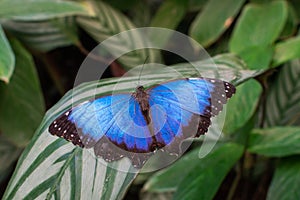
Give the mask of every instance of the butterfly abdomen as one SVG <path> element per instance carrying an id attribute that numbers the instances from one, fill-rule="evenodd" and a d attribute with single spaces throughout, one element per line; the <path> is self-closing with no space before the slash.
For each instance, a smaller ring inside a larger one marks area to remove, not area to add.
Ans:
<path id="1" fill-rule="evenodd" d="M 141 110 L 145 112 L 145 111 L 149 111 L 150 106 L 149 105 L 149 96 L 145 90 L 143 86 L 138 86 L 136 89 L 136 90 L 132 95 L 134 98 L 139 104 L 141 108 Z"/>

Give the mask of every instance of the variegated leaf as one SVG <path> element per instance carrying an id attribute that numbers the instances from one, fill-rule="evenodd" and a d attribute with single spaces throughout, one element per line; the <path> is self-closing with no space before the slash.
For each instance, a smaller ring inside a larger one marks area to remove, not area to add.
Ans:
<path id="1" fill-rule="evenodd" d="M 300 60 L 293 60 L 282 67 L 277 78 L 269 89 L 266 104 L 266 108 L 264 126 L 274 126 L 299 124 L 300 122 L 299 118 L 300 112 L 300 84 L 299 80 L 300 76 Z"/>
<path id="2" fill-rule="evenodd" d="M 120 33 L 126 31 L 136 28 L 132 22 L 125 16 L 121 13 L 116 10 L 105 3 L 101 1 L 91 1 L 90 7 L 94 10 L 96 16 L 92 17 L 81 16 L 77 17 L 77 21 L 82 28 L 90 34 L 93 38 L 99 42 L 101 42 L 110 37 Z M 138 47 L 143 46 L 147 41 L 141 33 L 137 32 L 130 32 L 130 33 L 123 38 L 123 37 L 112 39 L 109 44 L 110 45 L 106 47 L 106 51 L 113 55 L 118 54 L 117 52 L 129 52 L 118 59 L 126 69 L 129 69 L 136 66 L 143 64 L 147 59 L 147 62 L 154 62 L 158 60 L 159 56 L 158 52 L 147 48 L 138 50 Z"/>
<path id="3" fill-rule="evenodd" d="M 78 43 L 79 40 L 77 34 L 77 30 L 75 22 L 73 17 L 64 17 L 66 18 L 61 18 L 45 20 L 34 21 L 14 20 L 7 21 L 3 22 L 4 28 L 12 33 L 20 40 L 25 44 L 32 49 L 44 52 L 52 50 L 56 48 L 69 45 Z"/>

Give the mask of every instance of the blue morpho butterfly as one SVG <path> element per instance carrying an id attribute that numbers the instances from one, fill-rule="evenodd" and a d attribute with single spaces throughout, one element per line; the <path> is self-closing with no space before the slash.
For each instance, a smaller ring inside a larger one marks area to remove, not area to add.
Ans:
<path id="1" fill-rule="evenodd" d="M 65 139 L 80 147 L 93 148 L 96 155 L 109 162 L 121 159 L 123 157 L 128 157 L 132 162 L 134 167 L 141 168 L 144 164 L 155 151 L 162 149 L 169 153 L 178 154 L 180 151 L 180 144 L 185 138 L 197 137 L 207 132 L 208 128 L 211 123 L 210 118 L 216 115 L 222 110 L 223 106 L 227 101 L 235 92 L 235 87 L 230 83 L 216 79 L 202 78 L 184 78 L 170 81 L 155 85 L 147 89 L 142 86 L 138 86 L 133 93 L 120 93 L 104 96 L 85 102 L 74 107 L 64 113 L 56 119 L 49 127 L 49 132 Z"/>

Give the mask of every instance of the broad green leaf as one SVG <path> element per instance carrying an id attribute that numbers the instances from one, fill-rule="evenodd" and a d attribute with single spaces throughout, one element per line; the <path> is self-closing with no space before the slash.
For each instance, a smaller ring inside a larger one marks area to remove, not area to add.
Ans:
<path id="1" fill-rule="evenodd" d="M 287 156 L 300 153 L 300 127 L 274 127 L 276 128 L 259 129 L 255 130 L 251 133 L 250 138 L 248 150 L 253 153 L 269 156 L 273 156 L 278 157 Z"/>
<path id="2" fill-rule="evenodd" d="M 298 37 L 291 38 L 287 40 L 281 42 L 275 45 L 275 53 L 273 57 L 273 61 L 272 66 L 275 67 L 288 61 L 296 58 L 300 58 L 300 36 L 296 36 Z"/>
<path id="3" fill-rule="evenodd" d="M 78 3 L 74 2 L 65 1 L 39 0 L 24 1 L 8 0 L 2 0 L 0 3 L 0 18 L 8 19 L 29 20 L 39 20 L 37 21 L 60 17 L 71 16 L 76 14 L 87 15 L 87 12 L 84 6 Z"/>
<path id="4" fill-rule="evenodd" d="M 151 27 L 159 27 L 171 29 L 175 30 L 180 22 L 183 18 L 185 15 L 187 8 L 187 1 L 171 0 L 167 0 L 161 5 L 156 13 L 152 19 L 151 23 L 150 24 Z M 157 37 L 157 35 L 149 36 L 156 40 L 159 40 L 161 44 L 162 43 L 166 43 L 171 35 L 166 32 L 166 34 L 162 34 Z"/>
<path id="5" fill-rule="evenodd" d="M 128 18 L 118 11 L 101 1 L 90 1 L 90 7 L 93 8 L 96 15 L 95 17 L 76 17 L 77 21 L 82 28 L 96 40 L 99 42 L 101 42 L 111 37 L 124 31 L 127 31 L 136 27 L 133 24 Z M 126 69 L 129 69 L 136 66 L 141 65 L 147 60 L 148 63 L 154 62 L 158 59 L 159 55 L 151 49 L 143 49 L 137 50 L 137 46 L 142 46 L 148 42 L 145 38 L 145 36 L 137 32 L 132 31 L 124 37 L 116 39 L 117 38 L 111 38 L 113 41 L 108 44 L 109 46 L 105 48 L 109 53 L 113 55 L 120 51 L 129 52 L 118 59 Z"/>
<path id="6" fill-rule="evenodd" d="M 238 20 L 237 25 L 235 26 L 233 34 L 230 43 L 230 52 L 238 53 L 247 48 L 253 46 L 266 46 L 270 45 L 277 39 L 281 32 L 285 24 L 287 18 L 288 12 L 287 5 L 285 1 L 271 1 L 264 4 L 247 4 Z"/>
<path id="7" fill-rule="evenodd" d="M 188 10 L 192 12 L 194 11 L 198 11 L 204 8 L 207 2 L 207 0 L 188 0 Z"/>
<path id="8" fill-rule="evenodd" d="M 234 20 L 235 17 L 239 11 L 245 0 L 226 0 L 222 1 L 214 0 L 209 0 L 204 9 L 198 14 L 196 18 L 193 22 L 190 29 L 190 36 L 194 38 L 198 42 L 205 47 L 209 46 L 219 38 L 221 34 L 225 32 Z"/>
<path id="9" fill-rule="evenodd" d="M 173 194 L 172 192 L 160 193 L 155 193 L 147 192 L 143 191 L 140 195 L 140 197 L 139 195 L 140 199 L 145 200 L 154 200 L 152 199 L 159 200 L 167 200 L 172 199 Z"/>
<path id="10" fill-rule="evenodd" d="M 15 65 L 15 59 L 14 54 L 6 37 L 0 24 L 0 80 L 4 81 L 4 82 L 8 83 L 13 73 L 13 72 Z"/>
<path id="11" fill-rule="evenodd" d="M 104 0 L 105 2 L 109 4 L 113 7 L 120 10 L 125 10 L 132 9 L 132 7 L 140 1 L 138 0 L 126 0 L 128 1 L 120 0 Z"/>
<path id="12" fill-rule="evenodd" d="M 258 104 L 262 90 L 261 86 L 258 82 L 252 79 L 251 79 L 242 84 L 237 87 L 236 94 L 228 101 L 227 105 L 227 109 L 224 127 L 223 130 L 224 133 L 232 133 L 243 126 L 253 115 L 258 105 Z"/>
<path id="13" fill-rule="evenodd" d="M 272 59 L 274 49 L 273 46 L 251 46 L 239 52 L 239 56 L 246 62 L 249 69 L 268 69 Z"/>
<path id="14" fill-rule="evenodd" d="M 177 26 L 184 16 L 186 12 L 187 6 L 187 1 L 172 0 L 168 0 L 163 2 L 163 3 L 159 8 L 152 20 L 150 26 L 156 27 L 160 27 L 172 29 L 176 29 Z"/>
<path id="15" fill-rule="evenodd" d="M 282 38 L 286 38 L 290 37 L 295 33 L 297 32 L 297 15 L 293 6 L 290 1 L 287 1 L 288 5 L 288 17 L 285 26 L 282 31 L 280 37 Z"/>
<path id="16" fill-rule="evenodd" d="M 203 158 L 198 160 L 198 163 L 195 158 L 192 162 L 196 164 L 194 166 L 179 184 L 176 192 L 174 195 L 174 199 L 182 200 L 189 199 L 187 200 L 198 199 L 213 199 L 213 198 L 226 175 L 243 154 L 243 146 L 233 143 L 227 143 L 216 149 Z M 176 175 L 181 176 L 182 171 Z M 186 163 L 188 165 L 192 164 Z M 177 180 L 176 178 L 172 180 Z"/>
<path id="17" fill-rule="evenodd" d="M 73 17 L 64 17 L 66 18 L 61 18 L 45 20 L 41 21 L 23 21 L 13 20 L 7 21 L 3 23 L 4 28 L 12 33 L 16 37 L 30 48 L 35 50 L 44 52 L 52 50 L 59 47 L 74 44 L 78 44 L 79 42 L 77 30 L 75 22 Z"/>
<path id="18" fill-rule="evenodd" d="M 1 96 L 0 103 L 0 127 L 1 133 L 17 146 L 24 147 L 29 141 L 41 121 L 44 111 L 44 105 L 42 92 L 40 87 L 37 73 L 31 56 L 16 40 L 11 40 L 11 44 L 15 54 L 16 60 L 16 65 L 14 73 L 9 84 L 0 83 L 0 92 Z"/>
<path id="19" fill-rule="evenodd" d="M 270 47 L 280 35 L 283 29 L 287 19 L 288 13 L 288 7 L 286 1 L 272 1 L 267 3 L 261 4 L 248 4 L 244 9 L 234 29 L 229 45 L 230 51 L 239 55 L 245 60 L 251 69 L 257 69 L 259 66 L 262 70 L 268 67 L 271 59 L 272 53 L 272 49 Z"/>
<path id="20" fill-rule="evenodd" d="M 200 165 L 198 164 L 202 162 L 202 159 L 199 159 L 198 155 L 199 153 L 199 149 L 195 149 L 185 155 L 176 162 L 169 167 L 158 172 L 153 175 L 145 184 L 143 188 L 143 191 L 153 193 L 157 192 L 158 193 L 165 192 L 176 191 L 177 188 L 179 184 L 194 167 Z"/>
<path id="21" fill-rule="evenodd" d="M 300 76 L 300 60 L 294 60 L 284 65 L 282 68 L 281 68 L 277 77 L 273 82 L 268 88 L 268 94 L 266 100 L 265 114 L 264 121 L 264 126 L 267 127 L 274 126 L 295 125 L 299 125 L 300 121 L 299 119 L 300 111 L 300 84 L 299 80 Z"/>
<path id="22" fill-rule="evenodd" d="M 299 191 L 300 183 L 300 166 L 299 157 L 293 157 L 295 158 L 290 158 L 282 160 L 280 162 L 276 168 L 275 174 L 272 180 L 271 185 L 268 191 L 267 198 L 267 200 L 282 199 L 287 200 L 291 200 L 300 199 L 300 189 Z"/>
<path id="23" fill-rule="evenodd" d="M 0 135 L 0 164 L 1 162 L 0 169 L 0 183 L 4 180 L 10 175 L 14 168 L 14 163 L 16 162 L 20 155 L 22 151 L 22 149 L 15 146 L 3 136 Z"/>
<path id="24" fill-rule="evenodd" d="M 260 4 L 266 3 L 270 1 L 270 0 L 250 0 L 251 3 Z M 272 1 L 274 0 L 271 0 Z"/>
<path id="25" fill-rule="evenodd" d="M 180 77 L 189 74 L 189 76 L 195 75 L 195 67 L 189 67 L 176 70 L 156 72 L 158 74 L 144 74 L 138 76 L 119 78 L 103 79 L 99 81 L 84 83 L 70 91 L 50 110 L 46 114 L 44 119 L 31 142 L 26 148 L 19 161 L 16 169 L 3 198 L 6 199 L 19 199 L 30 198 L 51 199 L 55 197 L 57 199 L 74 199 L 75 197 L 79 199 L 121 199 L 134 178 L 136 174 L 127 172 L 135 172 L 126 157 L 117 162 L 113 162 L 107 165 L 101 158 L 96 159 L 92 149 L 82 149 L 60 138 L 51 135 L 48 131 L 48 127 L 53 120 L 72 106 L 92 98 L 96 95 L 106 95 L 115 92 L 122 92 L 120 91 L 133 92 L 138 82 L 146 87 L 148 87 L 160 82 Z M 222 76 L 217 72 L 213 71 L 209 72 L 218 76 Z M 197 67 L 201 68 L 201 65 Z"/>
<path id="26" fill-rule="evenodd" d="M 169 192 L 176 191 L 174 198 L 179 199 L 183 197 L 187 198 L 184 193 L 186 191 L 186 195 L 190 195 L 195 198 L 197 195 L 193 193 L 197 190 L 202 194 L 206 193 L 208 195 L 214 195 L 213 190 L 216 190 L 224 177 L 230 169 L 240 157 L 244 148 L 236 144 L 232 143 L 227 143 L 229 144 L 220 145 L 217 147 L 204 158 L 199 158 L 199 149 L 195 149 L 185 155 L 179 160 L 171 166 L 157 173 L 148 180 L 144 186 L 143 191 L 153 193 Z M 218 166 L 219 168 L 220 176 L 212 176 L 212 172 L 216 170 L 218 171 Z M 205 178 L 207 179 L 207 184 L 204 188 L 205 182 Z M 223 163 L 222 167 L 217 164 Z M 208 192 L 207 188 L 213 189 Z M 202 190 L 207 190 L 208 194 L 205 192 Z M 192 191 L 187 191 L 189 188 Z M 177 197 L 178 193 L 181 196 Z"/>
<path id="27" fill-rule="evenodd" d="M 299 24 L 300 18 L 300 5 L 298 0 L 289 0 L 289 2 L 295 11 L 295 13 L 297 17 L 297 21 Z"/>

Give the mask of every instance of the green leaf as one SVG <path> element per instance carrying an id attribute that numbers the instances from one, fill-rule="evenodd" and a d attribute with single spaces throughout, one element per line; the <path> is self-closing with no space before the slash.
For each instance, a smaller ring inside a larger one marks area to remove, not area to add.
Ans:
<path id="1" fill-rule="evenodd" d="M 296 58 L 300 58 L 300 36 L 292 38 L 281 42 L 277 44 L 276 43 L 275 50 L 275 54 L 274 54 L 272 66 L 275 67 L 288 61 Z"/>
<path id="2" fill-rule="evenodd" d="M 62 1 L 42 0 L 44 1 L 38 0 L 25 1 L 7 0 L 2 0 L 0 3 L 0 18 L 8 19 L 29 20 L 45 20 L 53 18 L 69 16 L 77 14 L 86 15 L 88 14 L 84 7 L 80 4 L 75 2 Z"/>
<path id="3" fill-rule="evenodd" d="M 295 33 L 297 32 L 297 15 L 293 6 L 290 1 L 287 1 L 288 5 L 288 17 L 286 22 L 285 27 L 284 27 L 280 37 L 282 38 L 286 38 L 290 37 Z"/>
<path id="4" fill-rule="evenodd" d="M 13 72 L 15 65 L 15 59 L 14 54 L 6 37 L 0 24 L 0 80 L 5 81 L 3 82 L 8 83 L 13 73 Z"/>
<path id="5" fill-rule="evenodd" d="M 271 60 L 272 52 L 272 47 L 270 47 L 280 35 L 283 29 L 287 19 L 288 15 L 288 7 L 286 1 L 272 1 L 267 3 L 261 4 L 248 4 L 244 9 L 234 29 L 229 45 L 230 51 L 239 55 L 245 60 L 251 69 L 255 69 L 259 68 L 263 69 L 268 68 L 269 64 Z"/>
<path id="6" fill-rule="evenodd" d="M 152 20 L 150 26 L 155 27 L 160 27 L 172 29 L 176 29 L 177 26 L 184 16 L 186 12 L 187 6 L 187 1 L 172 0 L 168 0 L 163 2 L 163 3 L 159 8 Z"/>
<path id="7" fill-rule="evenodd" d="M 242 146 L 232 143 L 220 145 L 217 147 L 205 157 L 200 159 L 199 156 L 199 149 L 195 149 L 185 155 L 179 160 L 171 166 L 157 173 L 149 179 L 142 189 L 147 192 L 164 192 L 177 191 L 174 195 L 174 199 L 187 199 L 191 198 L 208 199 L 203 196 L 209 197 L 207 196 L 213 197 L 222 181 L 225 176 L 242 154 L 243 150 Z"/>
<path id="8" fill-rule="evenodd" d="M 300 166 L 299 157 L 294 157 L 296 158 L 292 158 L 281 160 L 279 164 L 276 168 L 275 174 L 272 180 L 271 185 L 268 191 L 267 198 L 267 200 L 279 199 L 290 200 L 300 199 L 300 193 L 299 189 L 300 185 Z"/>
<path id="9" fill-rule="evenodd" d="M 198 199 L 213 199 L 213 198 L 226 175 L 243 154 L 243 146 L 232 143 L 227 143 L 220 147 L 215 150 L 202 159 L 194 159 L 193 163 L 195 163 L 194 168 L 191 170 L 189 172 L 179 184 L 178 188 L 174 196 L 175 200 L 179 199 L 182 200 L 189 199 L 187 200 Z M 176 174 L 181 176 L 181 171 Z M 176 178 L 172 181 L 177 180 Z"/>
<path id="10" fill-rule="evenodd" d="M 246 62 L 249 69 L 268 69 L 272 59 L 274 48 L 271 46 L 251 46 L 239 52 L 239 56 Z"/>
<path id="11" fill-rule="evenodd" d="M 14 168 L 14 164 L 17 160 L 22 151 L 22 149 L 15 146 L 3 136 L 0 135 L 0 164 L 1 162 L 0 169 L 0 183 L 4 180 L 10 175 Z"/>
<path id="12" fill-rule="evenodd" d="M 287 5 L 285 1 L 273 1 L 263 4 L 248 4 L 244 9 L 235 27 L 230 43 L 230 52 L 238 53 L 247 48 L 253 46 L 268 46 L 272 44 L 276 40 L 280 34 L 285 24 L 287 18 L 288 12 Z"/>
<path id="13" fill-rule="evenodd" d="M 128 70 L 139 65 L 142 65 L 146 60 L 150 63 L 155 62 L 159 57 L 158 53 L 148 48 L 141 49 L 137 50 L 137 49 L 145 44 L 150 41 L 145 40 L 145 36 L 137 31 L 126 32 L 130 34 L 123 33 L 121 37 L 115 36 L 114 38 L 110 38 L 110 37 L 125 31 L 136 28 L 130 20 L 124 15 L 118 11 L 101 1 L 90 1 L 90 6 L 94 11 L 97 15 L 94 17 L 85 17 L 77 16 L 77 21 L 82 28 L 97 41 L 101 42 L 109 38 L 111 39 L 112 40 L 108 45 L 105 50 L 114 55 L 121 51 L 122 52 L 127 52 L 126 54 L 118 58 L 118 61 L 121 62 L 123 67 Z"/>
<path id="14" fill-rule="evenodd" d="M 227 104 L 225 122 L 223 130 L 224 133 L 232 133 L 243 126 L 253 115 L 258 105 L 258 104 L 262 90 L 261 86 L 258 82 L 252 79 L 251 79 L 242 84 L 237 87 L 236 94 L 231 98 Z"/>
<path id="15" fill-rule="evenodd" d="M 39 83 L 37 72 L 36 72 L 32 58 L 28 52 L 15 40 L 11 40 L 11 44 L 16 56 L 16 68 L 9 84 L 0 83 L 0 92 L 1 96 L 0 105 L 0 129 L 3 135 L 7 137 L 14 145 L 24 147 L 28 143 L 41 120 L 44 112 L 44 105 L 42 92 Z"/>
<path id="16" fill-rule="evenodd" d="M 289 2 L 295 11 L 296 16 L 297 18 L 297 22 L 299 22 L 300 20 L 300 5 L 298 1 L 299 0 L 289 0 Z"/>
<path id="17" fill-rule="evenodd" d="M 188 2 L 188 10 L 191 12 L 198 11 L 204 8 L 207 2 L 207 0 L 190 0 L 186 1 Z"/>
<path id="18" fill-rule="evenodd" d="M 143 191 L 150 192 L 163 192 L 176 191 L 177 188 L 179 184 L 193 168 L 203 161 L 201 160 L 203 159 L 199 159 L 198 155 L 199 153 L 199 149 L 195 149 L 193 150 L 182 157 L 175 163 L 173 164 L 169 167 L 156 173 L 152 176 L 150 178 L 145 184 L 143 188 Z"/>
<path id="19" fill-rule="evenodd" d="M 150 24 L 150 27 L 160 27 L 175 30 L 178 25 L 185 15 L 187 8 L 187 1 L 172 0 L 168 0 L 163 2 L 154 16 Z M 152 35 L 154 36 L 149 36 L 156 40 L 158 44 L 159 43 L 165 44 L 168 40 L 168 38 L 172 36 L 169 32 L 164 33 L 166 34 L 161 34 L 158 38 L 156 34 Z"/>
<path id="20" fill-rule="evenodd" d="M 300 153 L 300 127 L 274 127 L 276 128 L 259 129 L 255 130 L 251 133 L 250 138 L 248 150 L 253 153 L 269 156 L 279 157 L 291 155 Z"/>
<path id="21" fill-rule="evenodd" d="M 265 114 L 263 123 L 265 127 L 275 126 L 292 125 L 299 125 L 300 123 L 299 117 L 300 113 L 300 84 L 299 80 L 300 76 L 300 60 L 293 60 L 282 67 L 277 77 L 274 81 L 272 85 L 268 87 L 268 94 L 266 99 Z"/>
<path id="22" fill-rule="evenodd" d="M 245 0 L 226 0 L 222 1 L 214 0 L 210 0 L 202 11 L 198 14 L 196 18 L 193 22 L 190 29 L 190 35 L 198 42 L 203 46 L 206 47 L 210 45 L 218 39 L 221 35 L 221 34 L 225 32 L 234 20 L 235 16 L 237 15 Z"/>
<path id="23" fill-rule="evenodd" d="M 25 44 L 32 49 L 43 52 L 49 51 L 59 47 L 65 46 L 73 44 L 78 44 L 79 42 L 76 24 L 74 17 L 67 17 L 63 18 L 59 18 L 40 21 L 34 21 L 12 20 L 3 22 L 4 28 L 10 32 L 21 41 Z"/>
<path id="24" fill-rule="evenodd" d="M 109 4 L 113 7 L 120 10 L 124 11 L 127 10 L 132 9 L 132 7 L 140 1 L 136 0 L 126 0 L 128 1 L 120 0 L 104 0 L 105 2 Z"/>

